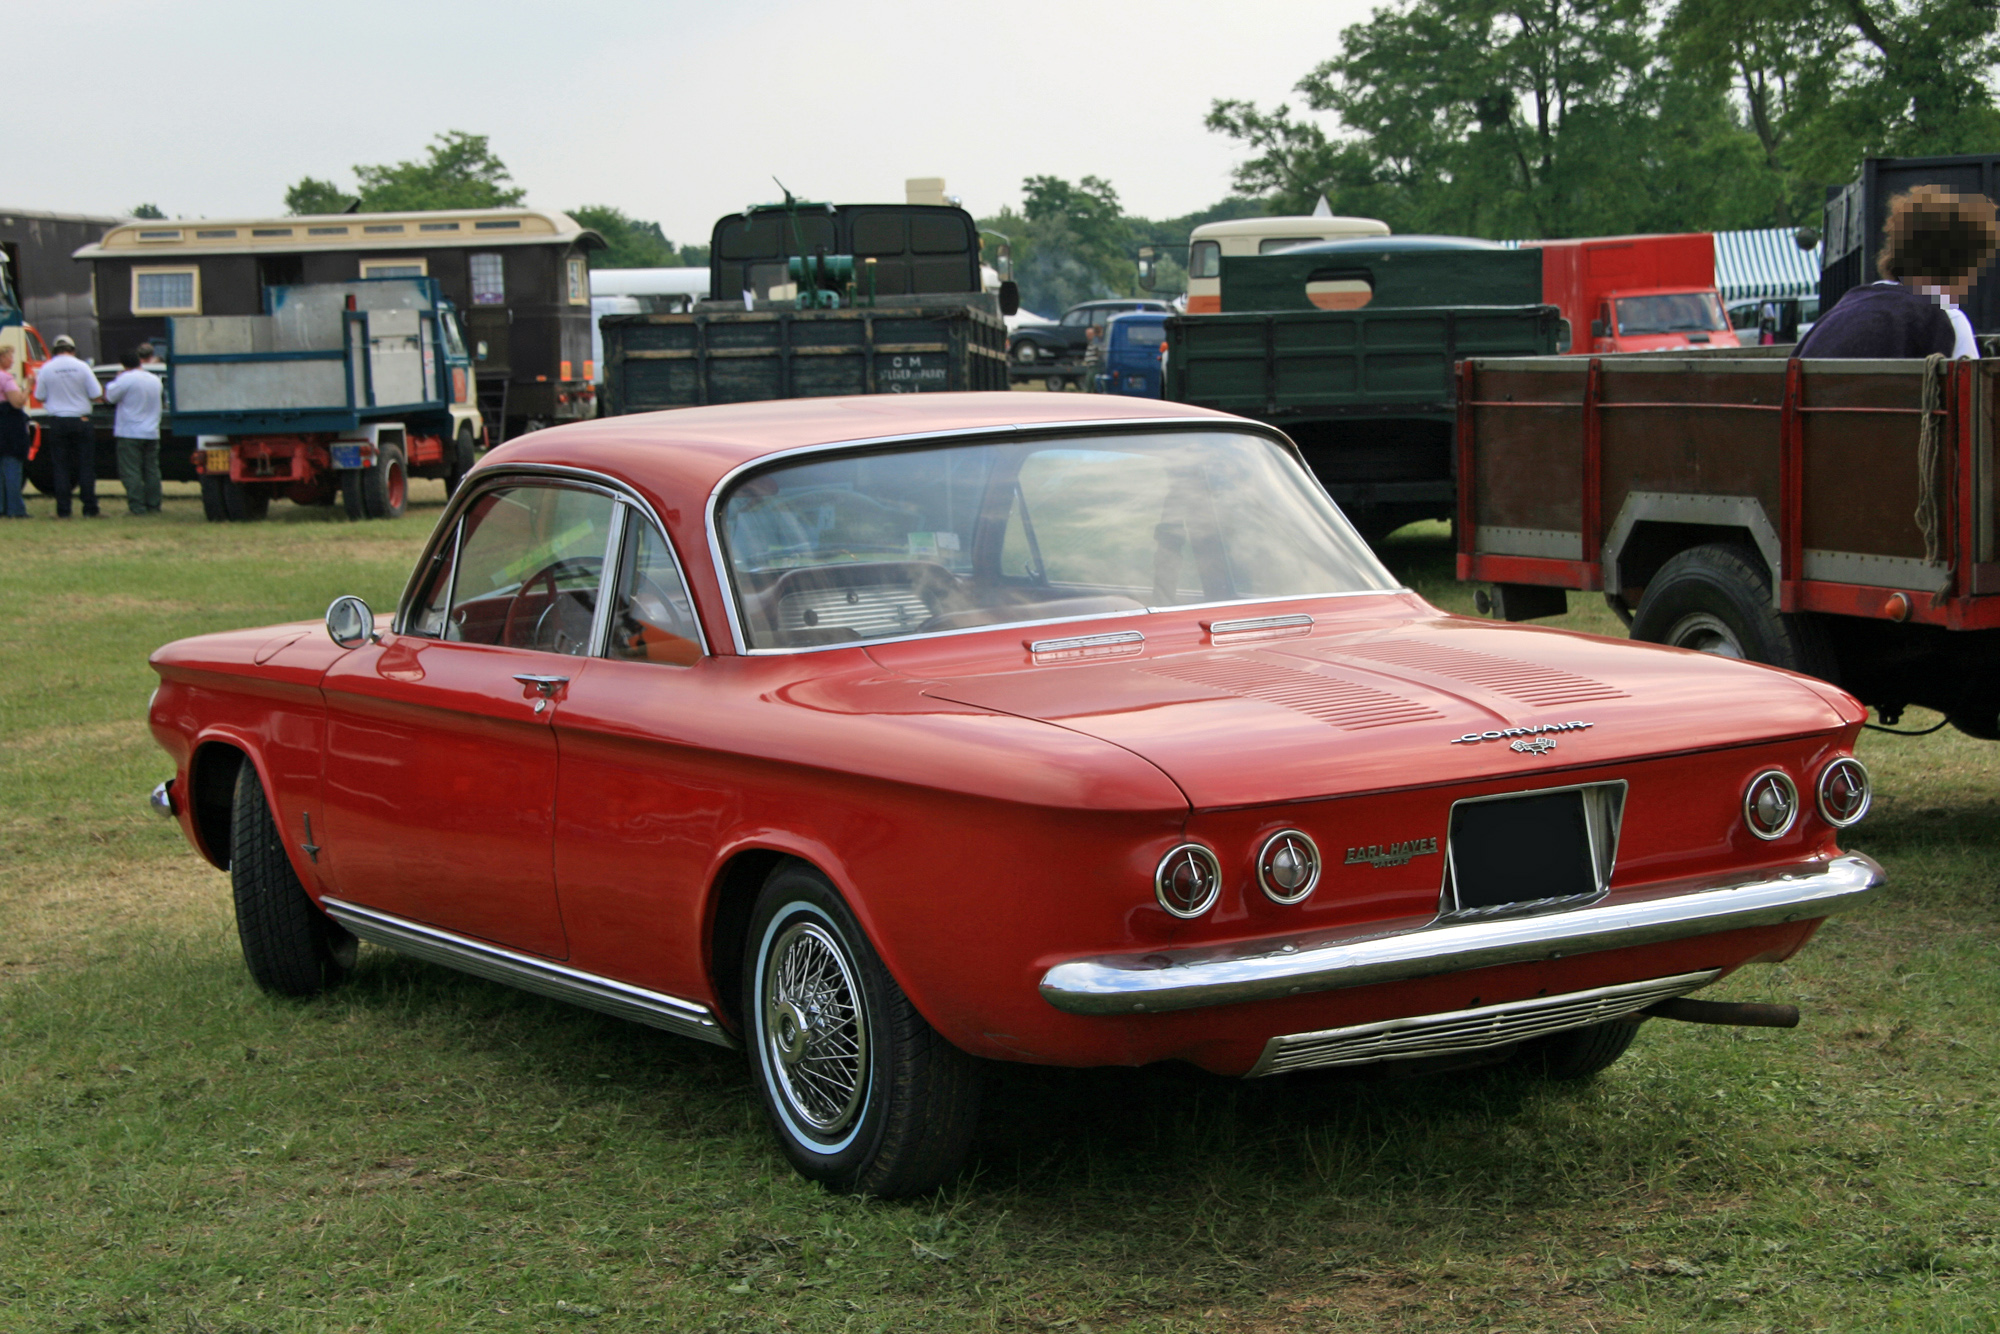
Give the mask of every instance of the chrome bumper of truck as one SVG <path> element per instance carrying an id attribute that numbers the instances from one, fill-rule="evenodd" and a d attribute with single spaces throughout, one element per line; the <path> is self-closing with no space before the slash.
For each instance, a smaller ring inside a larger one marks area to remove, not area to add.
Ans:
<path id="1" fill-rule="evenodd" d="M 1320 933 L 1265 939 L 1232 945 L 1071 960 L 1048 969 L 1039 985 L 1042 996 L 1057 1009 L 1080 1015 L 1151 1013 L 1248 1002 L 1652 944 L 1750 927 L 1816 919 L 1856 906 L 1877 894 L 1885 882 L 1881 868 L 1865 856 L 1848 855 L 1748 878 L 1693 883 L 1683 890 L 1650 897 L 1613 896 L 1591 907 L 1515 919 L 1423 927 L 1394 933 L 1367 935 Z"/>

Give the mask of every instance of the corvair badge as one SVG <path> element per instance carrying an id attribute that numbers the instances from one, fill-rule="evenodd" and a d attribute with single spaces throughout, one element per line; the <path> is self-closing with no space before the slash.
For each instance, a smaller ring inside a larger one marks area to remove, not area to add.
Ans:
<path id="1" fill-rule="evenodd" d="M 1436 837 L 1426 837 L 1390 844 L 1347 848 L 1344 864 L 1366 864 L 1377 867 L 1392 867 L 1404 865 L 1415 857 L 1438 853 L 1438 841 Z"/>
<path id="2" fill-rule="evenodd" d="M 1556 739 L 1552 734 L 1589 728 L 1594 724 L 1584 721 L 1569 721 L 1475 732 L 1451 739 L 1450 744 L 1462 744 L 1492 741 L 1508 741 L 1512 751 L 1538 756 L 1546 754 L 1556 749 Z"/>

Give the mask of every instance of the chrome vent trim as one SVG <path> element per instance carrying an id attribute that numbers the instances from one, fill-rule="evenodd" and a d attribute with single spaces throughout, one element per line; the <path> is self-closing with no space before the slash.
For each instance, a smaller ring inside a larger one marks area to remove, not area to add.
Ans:
<path id="1" fill-rule="evenodd" d="M 1246 1078 L 1304 1069 L 1345 1066 L 1469 1053 L 1518 1043 L 1548 1034 L 1614 1020 L 1707 985 L 1721 975 L 1717 969 L 1508 1003 L 1272 1038 Z"/>
<path id="2" fill-rule="evenodd" d="M 1031 654 L 1043 654 L 1071 650 L 1104 647 L 1126 644 L 1144 644 L 1146 635 L 1136 629 L 1105 633 L 1030 641 L 1027 646 Z"/>
<path id="3" fill-rule="evenodd" d="M 1313 615 L 1302 613 L 1229 620 L 1216 620 L 1203 623 L 1210 637 L 1287 629 L 1310 629 L 1315 623 Z"/>
<path id="4" fill-rule="evenodd" d="M 734 1049 L 740 1045 L 734 1036 L 720 1026 L 708 1007 L 410 921 L 326 896 L 320 904 L 332 918 L 359 938 L 410 956 L 454 968 L 490 980 L 660 1029 Z"/>

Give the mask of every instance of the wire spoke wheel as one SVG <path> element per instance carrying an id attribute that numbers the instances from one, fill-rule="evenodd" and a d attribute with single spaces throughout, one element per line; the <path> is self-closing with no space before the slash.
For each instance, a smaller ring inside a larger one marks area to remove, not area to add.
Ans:
<path id="1" fill-rule="evenodd" d="M 774 944 L 760 999 L 770 1060 L 778 1090 L 792 1112 L 816 1133 L 836 1137 L 853 1121 L 863 1102 L 867 1084 L 867 1030 L 861 1008 L 861 994 L 852 964 L 838 943 L 818 922 L 802 921 L 790 925 Z"/>

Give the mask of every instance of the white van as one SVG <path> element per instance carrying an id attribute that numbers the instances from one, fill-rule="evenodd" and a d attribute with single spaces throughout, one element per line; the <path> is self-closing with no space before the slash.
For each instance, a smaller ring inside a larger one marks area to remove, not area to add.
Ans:
<path id="1" fill-rule="evenodd" d="M 1273 253 L 1301 244 L 1391 234 L 1388 225 L 1375 219 L 1317 214 L 1309 216 L 1274 216 L 1245 218 L 1204 224 L 1191 232 L 1187 272 L 1187 313 L 1218 313 L 1221 308 L 1220 257 Z"/>

